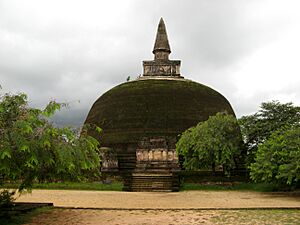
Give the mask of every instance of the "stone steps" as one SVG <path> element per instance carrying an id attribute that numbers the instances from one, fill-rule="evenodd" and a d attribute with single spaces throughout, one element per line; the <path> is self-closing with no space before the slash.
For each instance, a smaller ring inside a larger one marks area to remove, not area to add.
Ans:
<path id="1" fill-rule="evenodd" d="M 151 139 L 145 142 L 141 143 L 142 147 L 137 149 L 133 148 L 134 151 L 129 150 L 125 152 L 118 152 L 117 158 L 118 160 L 119 171 L 121 171 L 124 183 L 123 190 L 127 191 L 179 191 L 179 178 L 178 173 L 180 169 L 177 161 L 168 157 L 168 151 L 169 151 L 167 144 L 164 139 L 159 139 Z M 144 149 L 152 149 L 151 152 L 152 158 L 144 155 L 148 152 Z M 158 157 L 157 153 L 159 153 L 162 158 Z M 175 151 L 170 150 L 172 153 Z M 163 140 L 163 143 L 160 142 Z M 155 150 L 159 149 L 159 151 Z"/>
<path id="2" fill-rule="evenodd" d="M 178 191 L 179 189 L 179 183 L 178 178 L 171 173 L 133 173 L 131 176 L 130 182 L 128 185 L 128 190 L 131 191 L 139 192 L 144 191 L 149 191 L 154 192 L 161 191 L 165 192 Z"/>
<path id="3" fill-rule="evenodd" d="M 134 180 L 131 186 L 131 191 L 136 191 L 134 192 L 143 191 L 170 191 L 171 193 L 172 189 L 172 182 L 160 181 L 155 181 L 143 180 L 139 182 L 135 181 Z"/>
<path id="4" fill-rule="evenodd" d="M 132 170 L 136 167 L 136 156 L 134 152 L 134 154 L 132 153 L 121 153 L 123 154 L 118 154 L 118 160 L 119 170 L 125 170 L 123 171 Z"/>

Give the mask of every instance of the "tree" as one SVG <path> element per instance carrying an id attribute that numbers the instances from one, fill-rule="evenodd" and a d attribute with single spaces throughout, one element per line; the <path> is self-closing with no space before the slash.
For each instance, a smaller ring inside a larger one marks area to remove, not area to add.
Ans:
<path id="1" fill-rule="evenodd" d="M 251 164 L 250 169 L 250 178 L 256 182 L 269 182 L 273 183 L 293 186 L 294 185 L 299 184 L 300 178 L 300 127 L 296 127 L 288 130 L 278 131 L 273 133 L 268 140 L 258 146 L 258 150 L 255 158 L 255 162 Z"/>
<path id="2" fill-rule="evenodd" d="M 183 156 L 184 160 L 183 165 L 187 170 L 200 169 L 211 169 L 215 172 L 215 166 L 221 165 L 225 174 L 230 175 L 230 170 L 237 166 L 236 160 L 240 155 L 242 143 L 239 126 L 235 117 L 224 113 L 218 113 L 214 116 L 211 116 L 207 121 L 198 123 L 195 127 L 192 127 L 183 132 L 179 140 L 176 145 L 176 150 L 179 155 Z"/>
<path id="3" fill-rule="evenodd" d="M 247 149 L 248 157 L 247 161 L 249 166 L 254 160 L 259 144 L 263 143 L 270 137 L 272 133 L 278 130 L 286 130 L 291 128 L 300 124 L 300 107 L 295 106 L 291 103 L 282 104 L 277 101 L 262 103 L 259 111 L 253 115 L 245 116 L 239 119 L 239 123 L 241 128 L 242 135 Z"/>
<path id="4" fill-rule="evenodd" d="M 69 128 L 59 128 L 55 127 L 49 122 L 49 118 L 58 110 L 65 105 L 52 101 L 46 106 L 44 110 L 29 107 L 26 94 L 5 94 L 0 96 L 0 175 L 9 180 L 21 182 L 19 190 L 31 188 L 34 181 L 79 180 L 91 174 L 98 174 L 100 162 L 99 154 L 99 144 L 97 140 L 89 136 L 83 131 L 80 137 L 75 131 Z"/>

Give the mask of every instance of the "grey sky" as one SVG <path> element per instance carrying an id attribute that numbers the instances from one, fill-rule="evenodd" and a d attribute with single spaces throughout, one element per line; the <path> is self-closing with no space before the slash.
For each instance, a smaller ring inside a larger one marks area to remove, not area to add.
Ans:
<path id="1" fill-rule="evenodd" d="M 112 87 L 125 81 L 128 76 L 134 78 L 142 73 L 142 60 L 153 59 L 152 51 L 157 27 L 160 17 L 164 18 L 166 25 L 172 52 L 169 58 L 182 60 L 181 71 L 184 77 L 207 85 L 222 93 L 231 103 L 239 117 L 257 111 L 260 102 L 278 99 L 282 102 L 293 102 L 300 105 L 300 70 L 299 66 L 300 52 L 300 16 L 298 12 L 300 8 L 300 2 L 296 0 L 198 0 L 191 1 L 165 0 L 83 1 L 51 0 L 0 0 L 0 83 L 4 91 L 17 92 L 27 92 L 32 106 L 43 107 L 51 99 L 70 103 L 70 107 L 56 115 L 56 123 L 81 125 L 88 111 L 96 99 Z"/>

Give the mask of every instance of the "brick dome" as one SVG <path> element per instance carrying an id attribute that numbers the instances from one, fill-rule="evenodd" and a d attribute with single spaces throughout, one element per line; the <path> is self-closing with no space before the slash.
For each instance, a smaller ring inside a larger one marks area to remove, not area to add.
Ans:
<path id="1" fill-rule="evenodd" d="M 85 123 L 95 124 L 103 129 L 101 137 L 97 134 L 92 134 L 100 139 L 101 143 L 106 146 L 117 144 L 135 143 L 139 141 L 144 137 L 159 136 L 171 136 L 176 137 L 186 129 L 197 124 L 198 122 L 207 120 L 209 116 L 215 115 L 218 112 L 226 111 L 231 114 L 235 114 L 226 98 L 216 91 L 204 85 L 182 78 L 174 78 L 170 79 L 166 78 L 147 78 L 128 82 L 119 85 L 104 93 L 93 105 L 86 119 Z"/>

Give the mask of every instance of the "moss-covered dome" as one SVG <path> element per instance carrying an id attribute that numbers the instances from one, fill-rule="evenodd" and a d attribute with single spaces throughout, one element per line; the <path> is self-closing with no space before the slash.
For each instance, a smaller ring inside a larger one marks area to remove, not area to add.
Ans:
<path id="1" fill-rule="evenodd" d="M 143 61 L 143 76 L 136 80 L 124 83 L 117 86 L 102 95 L 93 105 L 88 115 L 85 123 L 95 124 L 103 129 L 101 136 L 91 131 L 90 134 L 100 139 L 102 146 L 111 146 L 117 144 L 122 144 L 136 143 L 140 141 L 145 137 L 175 137 L 188 128 L 197 124 L 198 122 L 207 120 L 209 116 L 215 115 L 218 112 L 226 111 L 231 114 L 235 114 L 234 113 L 229 103 L 221 94 L 206 86 L 183 78 L 180 73 L 181 60 L 169 60 L 169 55 L 171 51 L 164 22 L 161 17 L 158 27 L 156 39 L 153 50 L 154 60 L 147 61 Z"/>
<path id="2" fill-rule="evenodd" d="M 147 78 L 128 82 L 118 85 L 102 95 L 93 105 L 88 115 L 85 123 L 90 123 L 95 124 L 102 128 L 101 143 L 106 146 L 117 144 L 135 143 L 144 137 L 163 136 L 176 136 L 188 128 L 197 124 L 198 122 L 207 120 L 209 116 L 214 115 L 218 112 L 226 111 L 231 114 L 235 114 L 234 113 L 228 101 L 218 92 L 204 85 L 188 80 L 181 78 Z"/>
<path id="3" fill-rule="evenodd" d="M 101 170 L 103 174 L 120 175 L 124 182 L 124 190 L 139 191 L 149 191 L 153 190 L 160 191 L 175 191 L 179 189 L 179 180 L 180 162 L 176 150 L 176 138 L 185 130 L 205 120 L 219 112 L 225 112 L 234 115 L 233 110 L 226 98 L 216 91 L 204 85 L 185 79 L 180 72 L 181 60 L 169 60 L 171 50 L 164 22 L 161 17 L 158 27 L 153 52 L 154 60 L 143 61 L 143 74 L 138 79 L 121 84 L 104 93 L 93 105 L 84 123 L 94 124 L 102 128 L 103 132 L 99 134 L 90 129 L 89 134 L 99 139 L 102 147 L 101 151 L 102 161 Z"/>

